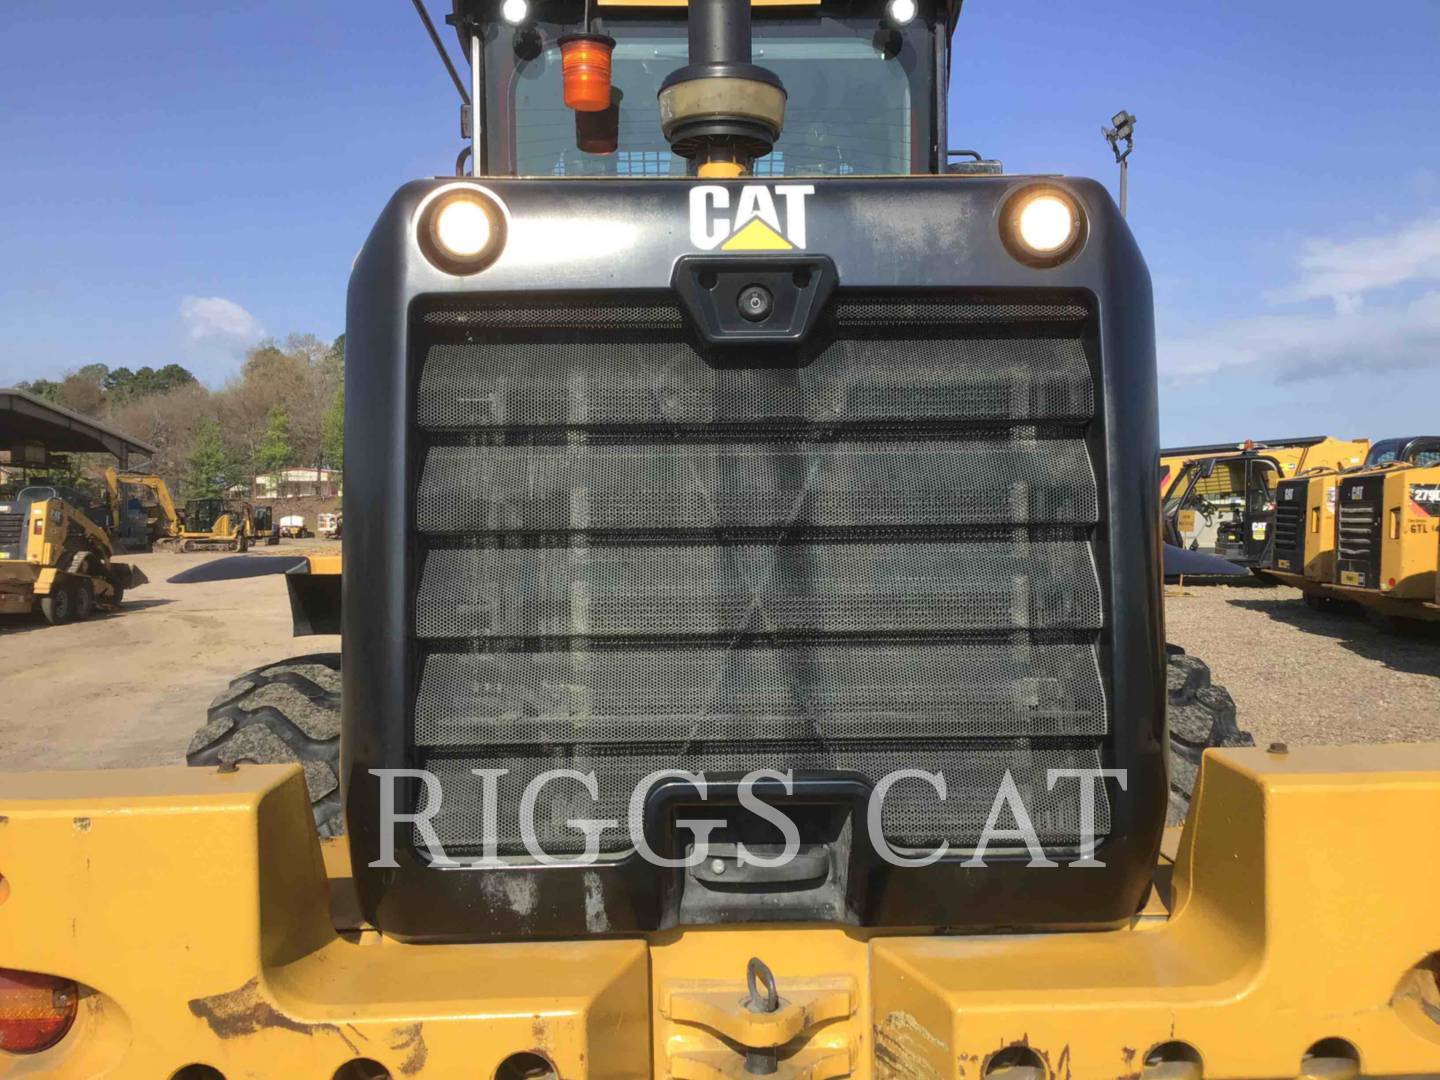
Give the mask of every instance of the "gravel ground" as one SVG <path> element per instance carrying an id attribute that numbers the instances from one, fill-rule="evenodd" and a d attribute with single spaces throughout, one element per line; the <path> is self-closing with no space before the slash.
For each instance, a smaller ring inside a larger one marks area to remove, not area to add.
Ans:
<path id="1" fill-rule="evenodd" d="M 128 593 L 121 611 L 62 626 L 50 626 L 38 617 L 0 616 L 0 771 L 131 767 L 182 763 L 190 738 L 204 720 L 208 703 L 233 677 L 250 668 L 297 654 L 339 650 L 339 636 L 293 637 L 285 582 L 278 575 L 226 581 L 179 584 L 165 580 L 180 571 L 234 555 L 156 553 L 121 556 L 144 571 L 150 581 Z M 306 540 L 253 549 L 248 558 L 339 551 L 334 542 Z"/>
<path id="2" fill-rule="evenodd" d="M 1252 732 L 1259 746 L 1274 741 L 1301 744 L 1440 741 L 1440 637 L 1403 637 L 1378 629 L 1360 615 L 1317 613 L 1304 606 L 1300 591 L 1286 587 L 1187 586 L 1183 589 L 1166 588 L 1167 639 L 1209 663 L 1215 680 L 1228 689 L 1236 701 L 1239 726 Z"/>

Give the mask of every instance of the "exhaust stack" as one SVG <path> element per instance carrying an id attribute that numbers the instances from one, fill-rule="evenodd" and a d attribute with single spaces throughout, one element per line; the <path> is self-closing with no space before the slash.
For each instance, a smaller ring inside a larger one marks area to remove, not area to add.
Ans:
<path id="1" fill-rule="evenodd" d="M 688 64 L 667 76 L 658 94 L 662 129 L 674 152 L 688 160 L 696 176 L 733 177 L 750 174 L 755 160 L 770 152 L 783 127 L 786 94 L 779 77 L 752 62 L 750 0 L 690 0 L 688 14 Z"/>

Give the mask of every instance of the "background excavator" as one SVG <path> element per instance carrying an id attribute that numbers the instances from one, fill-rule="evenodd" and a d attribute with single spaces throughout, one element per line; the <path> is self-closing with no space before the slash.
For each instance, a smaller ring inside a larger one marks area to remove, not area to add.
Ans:
<path id="1" fill-rule="evenodd" d="M 155 547 L 186 552 L 209 550 L 245 551 L 253 544 L 276 545 L 279 541 L 279 531 L 275 526 L 272 506 L 218 498 L 199 498 L 188 500 L 183 511 L 177 509 L 164 479 L 159 475 L 108 468 L 104 472 L 112 539 L 125 550 L 147 551 Z M 149 498 L 129 498 L 125 488 L 138 488 L 149 494 Z"/>
<path id="2" fill-rule="evenodd" d="M 165 480 L 159 475 L 134 471 L 120 471 L 108 466 L 103 473 L 109 512 L 111 538 L 121 550 L 148 551 L 157 543 L 179 535 L 182 528 L 180 517 Z M 148 497 L 134 497 L 127 488 L 137 488 Z"/>

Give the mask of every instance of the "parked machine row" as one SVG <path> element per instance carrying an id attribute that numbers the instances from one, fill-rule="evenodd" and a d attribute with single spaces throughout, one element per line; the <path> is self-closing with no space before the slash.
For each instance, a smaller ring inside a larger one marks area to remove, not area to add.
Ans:
<path id="1" fill-rule="evenodd" d="M 182 510 L 178 509 L 162 476 L 147 473 L 121 472 L 109 467 L 104 472 L 109 512 L 109 530 L 114 541 L 126 551 L 148 551 L 155 547 L 186 552 L 206 550 L 246 551 L 254 543 L 277 544 L 280 532 L 275 526 L 272 507 L 212 497 L 190 499 Z M 139 488 L 149 494 L 147 499 L 127 497 L 126 487 Z"/>
<path id="2" fill-rule="evenodd" d="M 1440 620 L 1440 435 L 1388 439 L 1375 443 L 1362 468 L 1351 470 L 1314 468 L 1275 485 L 1274 542 L 1264 568 L 1267 575 L 1304 591 L 1306 602 L 1319 610 L 1356 605 L 1396 628 Z"/>
<path id="3" fill-rule="evenodd" d="M 1338 439 L 1326 435 L 1305 438 L 1192 447 L 1162 450 L 1160 462 L 1163 525 L 1169 545 L 1214 555 L 1247 568 L 1263 567 L 1268 563 L 1277 484 L 1288 478 L 1318 469 L 1336 471 L 1368 464 L 1369 439 Z"/>

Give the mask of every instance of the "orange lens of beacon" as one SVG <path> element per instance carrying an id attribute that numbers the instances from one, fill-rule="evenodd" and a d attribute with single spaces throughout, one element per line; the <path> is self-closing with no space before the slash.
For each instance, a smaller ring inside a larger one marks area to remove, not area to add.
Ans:
<path id="1" fill-rule="evenodd" d="M 611 100 L 611 56 L 615 44 L 614 39 L 604 35 L 578 34 L 560 38 L 564 104 L 569 108 L 582 112 L 599 112 L 609 107 Z"/>

